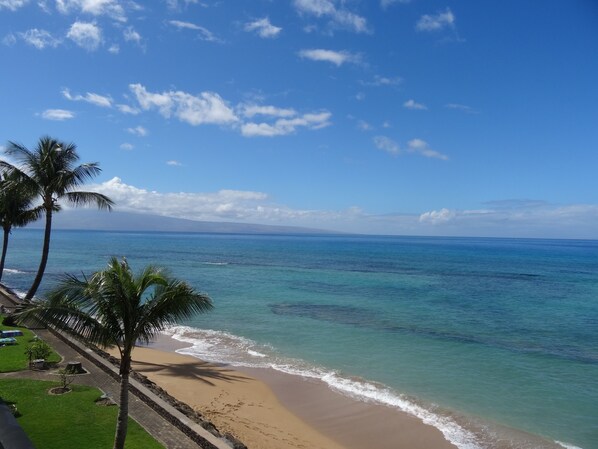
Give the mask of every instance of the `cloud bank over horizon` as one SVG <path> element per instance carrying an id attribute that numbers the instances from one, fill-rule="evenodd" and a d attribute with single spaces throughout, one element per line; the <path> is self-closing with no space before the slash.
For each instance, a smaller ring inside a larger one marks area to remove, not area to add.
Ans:
<path id="1" fill-rule="evenodd" d="M 598 230 L 595 225 L 598 220 L 598 206 L 585 204 L 557 205 L 537 200 L 507 200 L 486 202 L 483 208 L 472 210 L 458 210 L 445 208 L 413 214 L 380 214 L 368 213 L 357 205 L 343 210 L 321 210 L 299 209 L 276 203 L 268 193 L 254 191 L 224 190 L 213 192 L 188 192 L 166 193 L 148 190 L 127 184 L 121 178 L 115 177 L 102 183 L 88 185 L 87 189 L 105 194 L 116 202 L 115 210 L 171 217 L 197 221 L 219 221 L 280 226 L 298 226 L 350 233 L 388 235 L 455 236 L 467 237 L 564 238 L 598 239 Z"/>

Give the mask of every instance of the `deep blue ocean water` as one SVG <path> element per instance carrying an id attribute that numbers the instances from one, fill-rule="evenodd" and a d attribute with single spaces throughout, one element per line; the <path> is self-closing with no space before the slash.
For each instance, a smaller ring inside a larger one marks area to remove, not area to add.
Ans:
<path id="1" fill-rule="evenodd" d="M 150 263 L 161 265 L 213 298 L 216 310 L 170 330 L 175 337 L 192 343 L 191 353 L 207 359 L 249 366 L 268 366 L 294 374 L 320 378 L 334 388 L 363 400 L 373 400 L 409 411 L 442 429 L 446 436 L 462 448 L 543 447 L 540 440 L 527 440 L 510 429 L 523 430 L 569 447 L 598 448 L 598 241 L 346 236 L 270 236 L 54 231 L 50 259 L 40 296 L 64 273 L 89 273 L 103 267 L 111 255 L 126 256 L 131 265 L 138 268 Z M 10 243 L 3 282 L 21 291 L 27 290 L 39 262 L 42 231 L 14 230 Z"/>

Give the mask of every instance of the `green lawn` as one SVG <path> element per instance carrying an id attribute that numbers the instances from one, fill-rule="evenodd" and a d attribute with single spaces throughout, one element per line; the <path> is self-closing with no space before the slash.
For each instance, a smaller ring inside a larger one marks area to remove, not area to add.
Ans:
<path id="1" fill-rule="evenodd" d="M 118 408 L 114 406 L 101 406 L 94 404 L 101 394 L 96 388 L 71 384 L 72 392 L 62 395 L 48 395 L 48 389 L 60 385 L 56 382 L 15 379 L 0 379 L 0 396 L 4 402 L 10 404 L 14 403 L 21 415 L 17 420 L 36 447 L 47 449 L 69 449 L 73 448 L 102 449 L 112 447 Z M 157 442 L 140 426 L 130 418 L 125 448 L 131 449 L 165 449 Z"/>
<path id="2" fill-rule="evenodd" d="M 2 316 L 0 314 L 0 330 L 12 330 L 17 329 L 23 331 L 23 336 L 19 337 L 16 337 L 17 343 L 16 345 L 12 345 L 0 347 L 0 372 L 7 372 L 23 370 L 28 368 L 28 359 L 25 353 L 26 347 L 34 340 L 35 336 L 33 332 L 26 328 L 22 327 L 15 327 L 5 326 L 1 324 L 2 320 Z M 50 363 L 59 362 L 61 359 L 59 355 L 52 351 L 51 355 L 46 360 Z"/>

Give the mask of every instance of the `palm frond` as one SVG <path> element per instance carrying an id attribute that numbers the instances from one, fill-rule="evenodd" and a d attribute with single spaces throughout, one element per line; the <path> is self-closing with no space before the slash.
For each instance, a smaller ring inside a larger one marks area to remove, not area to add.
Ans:
<path id="1" fill-rule="evenodd" d="M 107 196 L 97 192 L 89 192 L 75 191 L 73 192 L 67 192 L 63 195 L 68 201 L 76 206 L 85 205 L 96 205 L 100 209 L 108 210 L 112 210 L 112 207 L 115 203 Z"/>

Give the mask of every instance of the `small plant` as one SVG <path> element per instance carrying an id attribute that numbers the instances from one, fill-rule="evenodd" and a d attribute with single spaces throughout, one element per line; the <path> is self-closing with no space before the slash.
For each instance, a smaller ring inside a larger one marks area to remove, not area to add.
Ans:
<path id="1" fill-rule="evenodd" d="M 51 347 L 46 343 L 42 340 L 36 339 L 31 344 L 27 346 L 25 350 L 25 354 L 28 358 L 29 364 L 31 366 L 33 360 L 42 359 L 47 359 L 52 351 Z"/>
<path id="2" fill-rule="evenodd" d="M 2 323 L 4 326 L 13 327 L 17 326 L 17 324 L 13 315 L 7 315 L 2 319 Z"/>
<path id="3" fill-rule="evenodd" d="M 66 370 L 68 369 L 63 368 L 58 371 L 58 373 L 60 380 L 62 390 L 65 392 L 69 389 L 69 385 L 73 382 L 74 378 L 74 375 L 70 372 Z"/>

